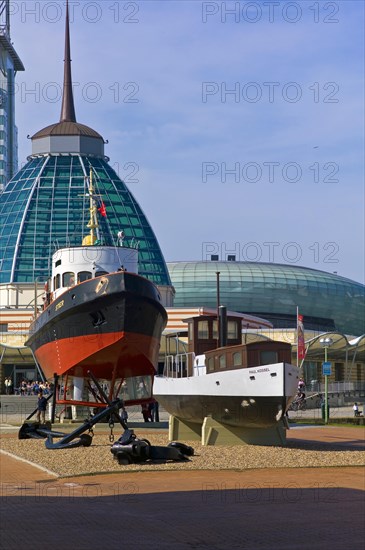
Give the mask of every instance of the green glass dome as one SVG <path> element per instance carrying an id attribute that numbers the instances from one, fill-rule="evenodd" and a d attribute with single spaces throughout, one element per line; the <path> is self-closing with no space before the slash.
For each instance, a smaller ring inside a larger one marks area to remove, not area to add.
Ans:
<path id="1" fill-rule="evenodd" d="M 304 318 L 305 328 L 316 330 L 337 330 L 346 334 L 358 336 L 365 332 L 365 286 L 361 284 L 337 275 L 304 267 L 277 264 L 246 262 L 224 262 L 207 261 L 203 262 L 176 262 L 167 264 L 172 282 L 176 292 L 174 303 L 175 307 L 193 307 L 203 306 L 215 308 L 217 303 L 217 279 L 216 272 L 220 272 L 220 302 L 231 310 L 258 315 L 272 321 L 275 327 L 286 327 L 295 326 L 297 305 Z"/>
<path id="2" fill-rule="evenodd" d="M 0 216 L 1 220 L 0 237 L 1 246 L 0 259 L 0 283 L 32 282 L 37 278 L 44 281 L 50 273 L 50 258 L 57 248 L 68 246 L 80 246 L 83 238 L 88 233 L 87 224 L 89 217 L 89 198 L 87 194 L 86 179 L 92 168 L 95 190 L 106 209 L 106 217 L 100 217 L 102 243 L 110 245 L 117 244 L 117 233 L 123 229 L 125 235 L 124 244 L 137 247 L 139 251 L 139 273 L 159 285 L 170 285 L 170 279 L 164 259 L 155 235 L 145 215 L 133 196 L 108 163 L 104 157 L 78 154 L 45 154 L 32 156 L 28 162 L 5 187 L 0 199 Z"/>

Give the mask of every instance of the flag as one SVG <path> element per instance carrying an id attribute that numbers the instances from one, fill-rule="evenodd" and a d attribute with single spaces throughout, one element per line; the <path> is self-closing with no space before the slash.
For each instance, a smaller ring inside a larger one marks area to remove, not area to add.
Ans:
<path id="1" fill-rule="evenodd" d="M 297 312 L 297 352 L 298 362 L 304 360 L 306 353 L 305 348 L 304 331 L 303 320 L 303 316 L 301 315 Z"/>
<path id="2" fill-rule="evenodd" d="M 102 200 L 101 205 L 98 209 L 98 211 L 101 215 L 103 217 L 107 217 L 106 210 L 106 208 L 104 203 Z"/>

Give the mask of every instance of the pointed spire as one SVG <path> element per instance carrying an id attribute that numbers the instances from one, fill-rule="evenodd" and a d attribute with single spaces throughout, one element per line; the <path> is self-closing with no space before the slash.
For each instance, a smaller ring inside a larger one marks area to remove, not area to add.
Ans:
<path id="1" fill-rule="evenodd" d="M 76 122 L 76 118 L 74 104 L 72 86 L 71 64 L 70 47 L 69 17 L 68 1 L 67 0 L 66 7 L 66 15 L 65 38 L 65 47 L 64 70 L 63 95 L 60 122 L 69 121 Z"/>

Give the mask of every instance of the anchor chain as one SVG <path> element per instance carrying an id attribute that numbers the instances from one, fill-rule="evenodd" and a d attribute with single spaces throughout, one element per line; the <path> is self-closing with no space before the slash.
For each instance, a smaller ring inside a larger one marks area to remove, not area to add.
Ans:
<path id="1" fill-rule="evenodd" d="M 113 435 L 114 422 L 111 418 L 109 421 L 109 425 L 110 431 L 109 440 L 111 443 L 114 442 L 114 433 Z"/>

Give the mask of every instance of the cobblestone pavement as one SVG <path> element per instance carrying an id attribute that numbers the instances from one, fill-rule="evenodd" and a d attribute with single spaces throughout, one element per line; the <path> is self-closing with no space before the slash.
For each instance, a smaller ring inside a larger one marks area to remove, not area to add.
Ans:
<path id="1" fill-rule="evenodd" d="M 211 550 L 242 549 L 317 550 L 327 548 L 338 550 L 348 547 L 362 548 L 365 534 L 365 471 L 362 467 L 330 468 L 273 469 L 240 471 L 201 471 L 140 472 L 59 479 L 33 466 L 2 454 L 0 471 L 1 493 L 1 523 L 0 548 L 6 550 L 41 550 L 45 549 L 62 550 L 66 547 L 81 550 L 133 548 L 137 550 L 166 549 L 207 549 Z M 290 437 L 313 441 L 335 441 L 346 450 L 358 449 L 359 440 L 364 440 L 364 431 L 360 428 L 313 427 L 290 430 Z"/>

